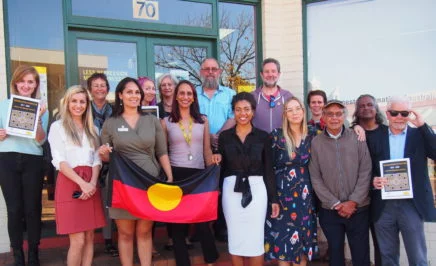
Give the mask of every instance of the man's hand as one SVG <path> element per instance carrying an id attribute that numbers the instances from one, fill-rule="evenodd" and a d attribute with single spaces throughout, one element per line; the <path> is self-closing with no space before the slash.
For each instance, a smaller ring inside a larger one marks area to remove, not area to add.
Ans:
<path id="1" fill-rule="evenodd" d="M 408 121 L 414 125 L 414 126 L 419 127 L 423 126 L 425 122 L 424 121 L 422 115 L 417 112 L 413 110 L 410 110 L 411 114 L 413 114 L 413 116 L 411 116 L 409 115 Z"/>
<path id="2" fill-rule="evenodd" d="M 373 181 L 373 185 L 375 189 L 382 189 L 386 184 L 387 186 L 388 181 L 387 178 L 383 177 L 374 177 Z"/>
<path id="3" fill-rule="evenodd" d="M 343 202 L 337 205 L 335 208 L 340 216 L 346 218 L 346 219 L 350 218 L 353 213 L 357 210 L 357 203 L 353 201 L 345 201 L 347 202 Z"/>

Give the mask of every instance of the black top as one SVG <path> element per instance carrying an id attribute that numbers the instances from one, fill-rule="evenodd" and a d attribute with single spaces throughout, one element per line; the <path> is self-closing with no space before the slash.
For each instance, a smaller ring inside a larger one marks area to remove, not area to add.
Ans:
<path id="1" fill-rule="evenodd" d="M 266 186 L 268 196 L 268 200 L 272 203 L 277 203 L 276 185 L 272 163 L 272 157 L 271 140 L 267 132 L 253 127 L 251 132 L 246 137 L 246 138 L 243 144 L 236 133 L 236 126 L 232 128 L 224 131 L 219 136 L 219 152 L 222 156 L 221 172 L 221 176 L 225 178 L 232 175 L 238 176 L 242 174 L 249 176 L 255 175 L 259 176 L 263 176 L 264 182 Z"/>
<path id="2" fill-rule="evenodd" d="M 162 101 L 157 104 L 159 111 L 159 118 L 162 119 L 170 115 L 170 112 L 166 112 L 164 108 L 163 101 Z"/>

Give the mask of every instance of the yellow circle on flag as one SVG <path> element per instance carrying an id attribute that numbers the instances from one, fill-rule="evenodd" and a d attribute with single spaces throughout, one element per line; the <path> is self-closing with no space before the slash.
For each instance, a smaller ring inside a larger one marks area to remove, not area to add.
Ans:
<path id="1" fill-rule="evenodd" d="M 153 207 L 161 211 L 169 211 L 177 207 L 181 201 L 183 194 L 182 189 L 178 186 L 163 184 L 158 183 L 153 185 L 147 190 L 148 198 Z"/>

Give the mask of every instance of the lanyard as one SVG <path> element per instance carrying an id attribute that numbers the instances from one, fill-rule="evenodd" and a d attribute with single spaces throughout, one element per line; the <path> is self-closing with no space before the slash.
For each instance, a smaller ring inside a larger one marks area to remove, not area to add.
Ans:
<path id="1" fill-rule="evenodd" d="M 193 123 L 192 118 L 190 118 L 189 120 L 189 124 L 188 129 L 186 132 L 184 126 L 181 119 L 180 119 L 178 123 L 179 127 L 181 130 L 183 134 L 183 136 L 185 140 L 189 147 L 191 144 L 192 135 L 192 131 Z"/>

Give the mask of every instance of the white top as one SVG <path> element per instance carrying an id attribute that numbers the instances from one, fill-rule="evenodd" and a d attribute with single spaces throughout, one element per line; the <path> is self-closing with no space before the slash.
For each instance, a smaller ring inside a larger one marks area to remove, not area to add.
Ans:
<path id="1" fill-rule="evenodd" d="M 83 134 L 82 143 L 82 147 L 75 144 L 68 138 L 64 129 L 62 125 L 62 121 L 58 120 L 52 124 L 49 132 L 48 139 L 50 146 L 53 159 L 52 163 L 57 170 L 59 170 L 60 164 L 62 162 L 67 162 L 70 167 L 74 168 L 78 166 L 88 166 L 92 167 L 98 165 L 102 165 L 97 150 L 91 146 L 89 141 L 85 134 Z"/>

